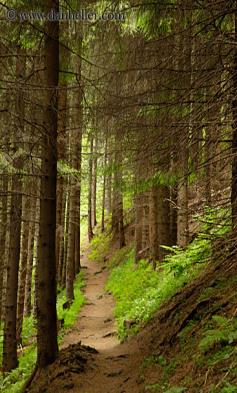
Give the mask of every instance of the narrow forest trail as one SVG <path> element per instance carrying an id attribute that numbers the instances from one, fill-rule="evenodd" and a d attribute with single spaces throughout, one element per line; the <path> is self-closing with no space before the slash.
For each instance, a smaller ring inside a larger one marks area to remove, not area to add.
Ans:
<path id="1" fill-rule="evenodd" d="M 86 284 L 84 291 L 86 299 L 86 303 L 83 307 L 76 323 L 69 333 L 64 339 L 62 346 L 64 348 L 71 344 L 75 344 L 81 341 L 83 345 L 88 345 L 95 348 L 98 352 L 93 362 L 84 374 L 73 375 L 73 386 L 70 392 L 85 393 L 135 393 L 142 392 L 142 387 L 139 381 L 139 370 L 140 358 L 139 349 L 136 343 L 129 342 L 121 344 L 119 343 L 116 332 L 116 324 L 113 316 L 114 300 L 112 296 L 105 291 L 105 286 L 108 276 L 108 272 L 105 266 L 88 260 L 86 252 L 82 259 L 82 267 L 85 271 L 85 276 Z"/>

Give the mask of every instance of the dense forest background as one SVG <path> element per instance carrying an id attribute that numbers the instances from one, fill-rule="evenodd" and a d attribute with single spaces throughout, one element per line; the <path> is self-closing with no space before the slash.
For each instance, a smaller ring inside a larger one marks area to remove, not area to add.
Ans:
<path id="1" fill-rule="evenodd" d="M 87 236 L 90 242 L 99 233 L 108 233 L 117 249 L 122 249 L 129 244 L 134 246 L 134 266 L 139 266 L 139 261 L 145 259 L 159 275 L 169 254 L 184 250 L 197 239 L 209 250 L 206 256 L 211 263 L 221 256 L 223 265 L 228 258 L 236 256 L 237 193 L 237 2 L 233 0 L 188 0 L 74 1 L 54 0 L 36 1 L 13 0 L 0 3 L 1 15 L 0 38 L 0 139 L 0 311 L 2 372 L 9 372 L 18 367 L 19 347 L 24 346 L 26 321 L 37 322 L 37 369 L 45 368 L 58 357 L 57 333 L 59 326 L 56 309 L 57 295 L 65 290 L 63 297 L 64 309 L 69 308 L 74 299 L 74 283 L 80 271 L 80 246 Z M 87 10 L 99 16 L 90 20 L 74 20 L 70 17 L 58 21 L 38 16 L 58 10 L 66 13 Z"/>

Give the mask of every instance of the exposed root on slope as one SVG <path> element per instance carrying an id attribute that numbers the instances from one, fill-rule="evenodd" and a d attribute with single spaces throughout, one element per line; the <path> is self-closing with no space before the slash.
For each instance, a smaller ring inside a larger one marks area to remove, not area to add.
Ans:
<path id="1" fill-rule="evenodd" d="M 68 390 L 73 388 L 73 383 L 71 377 L 74 373 L 79 374 L 84 372 L 86 368 L 92 367 L 93 363 L 94 355 L 97 354 L 97 350 L 88 346 L 81 345 L 81 343 L 71 345 L 64 349 L 60 351 L 58 359 L 51 365 L 45 369 L 39 370 L 37 371 L 33 380 L 29 388 L 24 392 L 31 393 L 47 393 L 54 392 L 61 390 Z M 57 390 L 57 386 L 59 387 Z"/>
<path id="2" fill-rule="evenodd" d="M 212 324 L 212 317 L 217 314 L 230 320 L 237 315 L 237 261 L 233 258 L 226 260 L 220 257 L 218 263 L 212 262 L 199 278 L 181 290 L 166 303 L 162 307 L 137 337 L 140 349 L 147 359 L 154 355 L 156 359 L 165 358 L 166 366 L 161 367 L 156 361 L 144 371 L 142 377 L 146 385 L 154 383 L 162 389 L 162 386 L 184 386 L 189 393 L 211 392 L 213 387 L 220 386 L 221 382 L 228 376 L 229 380 L 234 386 L 237 382 L 237 376 L 225 371 L 232 367 L 233 357 L 218 360 L 210 366 L 210 359 L 215 353 L 216 348 L 205 354 L 200 352 L 199 344 L 205 333 Z M 175 364 L 174 369 L 170 372 L 169 365 Z"/>

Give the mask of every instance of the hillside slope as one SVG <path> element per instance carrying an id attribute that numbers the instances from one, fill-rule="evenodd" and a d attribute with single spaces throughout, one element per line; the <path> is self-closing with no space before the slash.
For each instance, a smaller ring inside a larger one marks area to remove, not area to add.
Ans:
<path id="1" fill-rule="evenodd" d="M 87 303 L 70 335 L 64 339 L 66 344 L 73 344 L 61 352 L 59 360 L 48 369 L 45 374 L 38 377 L 28 392 L 61 392 L 66 391 L 86 393 L 102 393 L 111 392 L 115 393 L 130 392 L 142 393 L 149 392 L 172 393 L 186 392 L 191 393 L 231 393 L 237 392 L 237 354 L 236 346 L 237 340 L 237 266 L 235 258 L 223 258 L 223 249 L 213 255 L 212 261 L 196 279 L 179 291 L 167 301 L 137 335 L 119 345 L 113 336 L 114 332 L 111 314 L 111 296 L 105 293 L 103 287 L 108 273 L 105 268 L 109 264 L 87 261 L 87 267 L 93 265 L 87 272 L 87 287 L 86 292 L 89 296 Z M 82 348 L 77 343 L 81 341 L 95 347 L 99 350 L 99 354 L 88 348 Z M 61 369 L 65 353 L 69 360 L 62 371 Z M 102 311 L 103 327 L 101 336 L 99 319 Z M 104 329 L 107 322 L 109 327 L 107 334 Z M 91 330 L 86 331 L 87 319 Z M 75 368 L 75 358 L 79 363 Z M 109 300 L 110 306 L 106 306 Z"/>

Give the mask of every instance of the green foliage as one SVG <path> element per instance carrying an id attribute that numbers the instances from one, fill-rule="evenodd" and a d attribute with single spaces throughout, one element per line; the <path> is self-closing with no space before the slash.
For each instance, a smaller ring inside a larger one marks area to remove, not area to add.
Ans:
<path id="1" fill-rule="evenodd" d="M 164 393 L 181 393 L 186 391 L 187 389 L 185 387 L 181 387 L 176 386 L 169 388 L 170 389 L 164 391 Z"/>
<path id="2" fill-rule="evenodd" d="M 187 389 L 185 387 L 181 387 L 175 386 L 167 388 L 167 389 L 162 385 L 156 383 L 156 384 L 147 385 L 145 389 L 151 391 L 151 392 L 168 393 L 181 393 L 186 391 Z"/>
<path id="3" fill-rule="evenodd" d="M 4 393 L 16 393 L 20 391 L 32 371 L 36 361 L 36 343 L 31 344 L 34 339 L 36 334 L 35 321 L 31 315 L 30 317 L 24 318 L 22 335 L 23 341 L 23 348 L 19 357 L 19 367 L 11 372 L 4 375 L 0 374 L 0 391 Z M 69 309 L 63 310 L 62 306 L 66 299 L 65 289 L 58 295 L 57 304 L 57 309 L 58 319 L 64 319 L 63 329 L 60 333 L 59 341 L 61 340 L 64 330 L 72 326 L 78 317 L 81 307 L 84 303 L 84 296 L 81 291 L 81 289 L 84 284 L 83 276 L 81 272 L 77 277 L 74 286 L 74 292 L 75 298 L 73 303 Z"/>
<path id="4" fill-rule="evenodd" d="M 24 384 L 26 379 L 28 379 L 33 369 L 34 365 L 36 361 L 36 345 L 34 344 L 29 347 L 24 349 L 19 359 L 19 367 L 11 372 L 4 375 L 0 374 L 0 391 L 6 393 L 15 393 L 20 391 Z"/>
<path id="5" fill-rule="evenodd" d="M 218 388 L 214 387 L 211 389 L 210 393 L 237 393 L 237 386 L 232 384 L 227 381 L 220 381 L 223 387 L 221 388 L 219 387 Z M 219 383 L 218 383 L 218 386 L 221 384 Z"/>
<path id="6" fill-rule="evenodd" d="M 208 235 L 213 238 L 220 237 L 224 235 L 226 233 L 231 230 L 231 215 L 229 210 L 224 208 L 215 208 L 205 207 L 204 215 L 199 215 L 195 216 L 196 220 L 200 222 L 202 227 L 202 231 L 207 235 Z"/>
<path id="7" fill-rule="evenodd" d="M 154 364 L 158 364 L 162 366 L 165 366 L 166 364 L 166 360 L 162 355 L 154 354 L 144 359 L 144 360 L 141 366 L 141 369 L 145 369 L 150 367 L 150 366 Z"/>
<path id="8" fill-rule="evenodd" d="M 178 182 L 178 175 L 173 172 L 171 172 L 157 171 L 154 175 L 149 178 L 145 179 L 147 180 L 142 180 L 137 184 L 136 189 L 136 193 L 141 193 L 149 191 L 152 186 L 173 186 L 177 184 Z M 134 191 L 134 185 L 132 185 L 133 193 Z"/>
<path id="9" fill-rule="evenodd" d="M 189 282 L 198 274 L 210 255 L 210 242 L 201 236 L 198 236 L 184 251 L 174 246 L 168 249 L 172 250 L 174 255 L 167 256 L 165 262 L 161 266 L 162 270 L 154 271 L 149 263 L 144 260 L 140 261 L 138 265 L 134 267 L 134 253 L 132 249 L 127 255 L 125 251 L 126 260 L 123 264 L 113 269 L 110 275 L 107 285 L 107 289 L 112 292 L 116 300 L 115 314 L 117 321 L 119 338 L 124 339 L 129 333 L 138 331 L 138 323 L 148 321 L 156 310 L 169 298 L 187 283 Z M 113 256 L 112 265 L 116 267 L 117 261 L 121 261 L 121 250 Z M 131 328 L 126 329 L 126 321 L 132 321 Z"/>
<path id="10" fill-rule="evenodd" d="M 89 258 L 91 261 L 102 262 L 103 262 L 105 257 L 108 255 L 111 243 L 111 234 L 104 232 L 105 233 L 100 233 L 93 237 L 93 238 L 90 244 L 90 248 L 91 250 L 89 254 Z"/>
<path id="11" fill-rule="evenodd" d="M 205 353 L 214 349 L 214 348 L 228 345 L 232 345 L 237 343 L 237 317 L 230 319 L 217 315 L 212 317 L 213 323 L 213 329 L 206 330 L 204 334 L 204 338 L 199 342 L 199 348 L 201 352 Z"/>
<path id="12" fill-rule="evenodd" d="M 79 180 L 80 180 L 80 171 L 76 170 L 78 169 L 73 168 L 67 163 L 64 161 L 61 160 L 57 162 L 57 167 L 58 173 L 59 175 L 64 177 L 71 176 Z"/>
<path id="13" fill-rule="evenodd" d="M 110 269 L 112 269 L 118 266 L 124 262 L 129 256 L 132 252 L 133 254 L 133 249 L 130 247 L 123 247 L 123 248 L 116 251 L 116 252 L 111 258 L 108 265 Z"/>
<path id="14" fill-rule="evenodd" d="M 137 13 L 136 26 L 137 30 L 142 32 L 147 39 L 155 37 L 159 35 L 171 33 L 173 26 L 175 20 L 173 16 L 167 14 L 165 10 L 177 1 L 173 0 L 170 1 L 158 1 L 153 4 L 148 4 L 144 3 L 139 9 Z"/>
<path id="15" fill-rule="evenodd" d="M 235 386 L 227 382 L 225 382 L 226 386 L 222 388 L 220 393 L 237 393 L 237 388 L 236 384 Z"/>
<path id="16" fill-rule="evenodd" d="M 161 390 L 161 388 L 160 384 L 155 383 L 157 384 L 153 384 L 147 385 L 145 387 L 145 391 L 158 392 L 162 391 Z"/>
<path id="17" fill-rule="evenodd" d="M 63 305 L 66 301 L 66 293 L 64 289 L 59 295 L 57 299 L 57 308 L 58 320 L 63 319 L 64 321 L 64 328 L 68 328 L 73 325 L 76 321 L 81 308 L 85 301 L 85 299 L 83 294 L 81 291 L 82 286 L 83 288 L 84 282 L 82 273 L 79 273 L 76 280 L 74 284 L 74 296 L 75 298 L 70 308 L 65 310 L 63 309 Z"/>
<path id="18" fill-rule="evenodd" d="M 170 387 L 168 381 L 169 377 L 173 374 L 176 368 L 177 362 L 175 358 L 174 358 L 170 360 L 172 361 L 168 362 L 163 355 L 161 355 L 153 354 L 144 360 L 144 361 L 141 368 L 144 369 L 151 366 L 152 365 L 157 364 L 162 367 L 162 376 L 161 381 L 162 382 L 149 385 L 146 386 L 146 390 L 155 391 L 162 393 L 167 392 L 165 393 L 171 392 L 175 393 L 176 392 L 182 392 L 186 390 L 186 388 L 182 387 Z M 160 370 L 159 373 L 160 375 Z"/>
<path id="19" fill-rule="evenodd" d="M 206 263 L 211 255 L 211 244 L 210 240 L 206 239 L 206 237 L 201 234 L 194 239 L 192 243 L 190 243 L 186 249 L 182 249 L 176 246 L 172 247 L 163 246 L 163 248 L 173 253 L 173 255 L 168 255 L 165 259 L 165 263 L 161 266 L 167 271 L 173 271 L 176 277 L 184 274 L 187 272 L 189 276 L 189 269 L 191 273 L 193 268 L 195 268 L 195 265 L 200 264 Z M 188 281 L 191 280 L 187 276 Z"/>
<path id="20" fill-rule="evenodd" d="M 28 316 L 30 317 L 24 317 L 23 321 L 22 334 L 22 343 L 23 347 L 28 345 L 32 343 L 32 341 L 36 336 L 36 322 L 32 315 Z"/>

